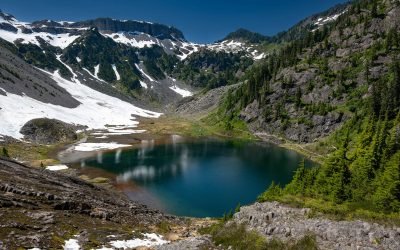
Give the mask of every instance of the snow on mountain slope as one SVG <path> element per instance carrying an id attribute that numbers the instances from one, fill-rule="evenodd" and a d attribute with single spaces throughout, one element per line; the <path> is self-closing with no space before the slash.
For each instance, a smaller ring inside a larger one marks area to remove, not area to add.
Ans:
<path id="1" fill-rule="evenodd" d="M 118 32 L 120 33 L 102 34 L 112 39 L 116 42 L 139 48 L 150 47 L 156 44 L 160 44 L 160 42 L 156 39 L 151 37 L 151 36 L 143 34 L 141 39 L 137 36 L 139 35 L 134 35 L 124 32 Z"/>
<path id="2" fill-rule="evenodd" d="M 43 103 L 27 96 L 22 96 L 8 93 L 0 98 L 0 115 L 2 122 L 0 129 L 0 134 L 14 137 L 19 139 L 23 137 L 19 130 L 25 123 L 31 119 L 45 117 L 60 120 L 69 123 L 85 125 L 92 129 L 102 129 L 109 125 L 129 125 L 133 127 L 138 124 L 134 116 L 139 116 L 153 118 L 158 118 L 161 114 L 139 108 L 121 100 L 96 91 L 80 83 L 76 78 L 72 82 L 61 77 L 57 71 L 53 74 L 45 72 L 57 82 L 59 86 L 65 89 L 82 104 L 75 108 L 67 108 L 60 106 L 51 104 Z"/>
<path id="3" fill-rule="evenodd" d="M 259 60 L 263 58 L 265 58 L 266 55 L 262 52 L 257 50 L 257 45 L 255 44 L 251 44 L 239 41 L 233 40 L 224 40 L 224 41 L 208 45 L 207 46 L 208 49 L 216 51 L 222 51 L 235 53 L 243 51 L 245 52 L 255 60 Z"/>
<path id="4" fill-rule="evenodd" d="M 348 10 L 346 10 L 344 11 L 330 16 L 320 17 L 318 18 L 314 24 L 316 26 L 320 27 L 326 25 L 328 23 L 335 21 L 343 14 Z"/>
<path id="5" fill-rule="evenodd" d="M 19 42 L 26 44 L 30 43 L 40 46 L 40 39 L 42 39 L 51 45 L 57 47 L 64 49 L 71 44 L 93 25 L 99 27 L 99 31 L 104 37 L 108 37 L 119 43 L 138 48 L 150 47 L 156 45 L 162 47 L 166 52 L 176 54 L 180 60 L 185 60 L 188 56 L 202 48 L 218 51 L 233 52 L 246 51 L 249 56 L 255 58 L 262 58 L 261 52 L 256 52 L 252 45 L 236 41 L 224 41 L 212 44 L 198 44 L 185 41 L 182 35 L 177 38 L 172 34 L 164 35 L 152 35 L 139 31 L 127 31 L 123 24 L 132 23 L 147 25 L 158 25 L 146 22 L 124 20 L 106 19 L 103 21 L 115 22 L 111 28 L 101 22 L 103 19 L 99 19 L 80 22 L 69 22 L 65 21 L 57 22 L 50 20 L 39 21 L 31 23 L 18 21 L 15 17 L 0 11 L 0 37 L 12 43 Z M 153 29 L 149 29 L 151 34 Z"/>
<path id="6" fill-rule="evenodd" d="M 113 19 L 115 29 L 121 29 L 114 32 L 110 31 L 110 27 L 103 26 L 102 20 L 92 20 L 81 22 L 66 22 L 68 21 L 57 22 L 50 20 L 39 21 L 31 23 L 19 21 L 13 16 L 0 11 L 0 37 L 8 41 L 13 43 L 17 41 L 26 44 L 30 43 L 40 46 L 39 38 L 54 46 L 63 49 L 72 43 L 75 39 L 79 37 L 87 30 L 94 26 L 98 25 L 100 31 L 103 36 L 111 38 L 116 42 L 139 48 L 149 47 L 154 45 L 158 45 L 171 52 L 180 48 L 181 44 L 186 40 L 181 36 L 175 38 L 170 34 L 166 34 L 153 36 L 138 30 L 142 29 L 147 30 L 151 33 L 157 32 L 159 33 L 162 31 L 156 31 L 163 27 L 167 31 L 174 28 L 147 22 L 122 20 L 122 21 Z M 127 31 L 128 27 L 132 29 L 137 28 L 138 31 Z M 140 27 L 141 24 L 149 27 Z M 135 27 L 125 26 L 129 24 Z M 112 19 L 105 19 L 106 22 Z"/>
<path id="7" fill-rule="evenodd" d="M 136 64 L 135 63 L 136 68 L 140 71 L 142 75 L 146 77 L 150 82 L 154 82 L 155 80 L 147 74 L 146 74 L 144 70 L 140 65 Z"/>
<path id="8" fill-rule="evenodd" d="M 193 94 L 193 93 L 187 90 L 180 88 L 175 85 L 170 87 L 169 88 L 177 93 L 183 97 L 185 97 L 192 96 Z"/>
<path id="9" fill-rule="evenodd" d="M 12 43 L 18 40 L 26 44 L 31 43 L 40 46 L 38 39 L 38 37 L 44 40 L 53 46 L 62 48 L 63 49 L 73 42 L 80 35 L 74 35 L 70 33 L 56 34 L 51 33 L 47 32 L 31 32 L 32 26 L 30 23 L 25 22 L 21 22 L 14 18 L 13 16 L 6 14 L 0 12 L 0 24 L 2 28 L 0 30 L 0 37 Z M 80 30 L 85 30 L 84 28 Z"/>
<path id="10" fill-rule="evenodd" d="M 121 79 L 121 77 L 117 69 L 115 64 L 113 64 L 112 67 L 114 72 L 116 76 L 116 79 L 119 80 Z"/>

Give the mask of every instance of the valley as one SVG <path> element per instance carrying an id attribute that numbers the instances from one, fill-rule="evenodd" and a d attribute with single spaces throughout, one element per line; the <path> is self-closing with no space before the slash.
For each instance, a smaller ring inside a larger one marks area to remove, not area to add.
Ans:
<path id="1" fill-rule="evenodd" d="M 272 36 L 267 36 L 241 28 L 212 43 L 202 44 L 187 40 L 183 32 L 175 27 L 152 22 L 103 18 L 75 21 L 44 20 L 25 22 L 0 10 L 0 249 L 323 249 L 399 249 L 400 236 L 400 2 L 396 0 L 356 0 L 338 5 L 300 21 L 290 29 Z"/>

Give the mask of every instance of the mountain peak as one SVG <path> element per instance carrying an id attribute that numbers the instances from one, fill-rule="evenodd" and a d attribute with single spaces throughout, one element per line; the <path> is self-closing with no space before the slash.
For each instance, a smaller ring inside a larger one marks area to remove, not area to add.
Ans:
<path id="1" fill-rule="evenodd" d="M 109 18 L 103 18 L 105 17 L 91 20 L 82 21 L 69 24 L 69 27 L 75 28 L 90 27 L 96 27 L 102 32 L 119 33 L 117 32 L 140 33 L 145 33 L 152 36 L 160 39 L 185 40 L 183 33 L 177 28 L 161 24 L 142 21 L 130 20 L 120 20 Z"/>
<path id="2" fill-rule="evenodd" d="M 238 40 L 245 41 L 251 43 L 258 43 L 271 40 L 270 39 L 270 38 L 259 33 L 248 30 L 243 28 L 240 28 L 235 31 L 228 34 L 222 41 L 227 40 Z"/>
<path id="3" fill-rule="evenodd" d="M 16 20 L 14 16 L 10 14 L 3 12 L 0 8 L 0 21 L 1 23 L 2 19 L 5 21 L 14 21 Z"/>

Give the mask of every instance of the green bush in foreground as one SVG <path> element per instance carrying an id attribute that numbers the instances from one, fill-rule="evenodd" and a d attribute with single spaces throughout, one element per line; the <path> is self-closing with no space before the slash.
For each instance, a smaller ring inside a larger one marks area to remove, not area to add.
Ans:
<path id="1" fill-rule="evenodd" d="M 8 151 L 5 147 L 3 147 L 2 152 L 3 157 L 10 158 Z"/>
<path id="2" fill-rule="evenodd" d="M 297 241 L 293 241 L 285 243 L 279 240 L 275 239 L 267 241 L 267 239 L 254 230 L 247 230 L 244 224 L 238 224 L 234 222 L 226 223 L 222 221 L 209 227 L 201 230 L 201 233 L 211 235 L 215 245 L 219 246 L 220 245 L 225 248 L 232 247 L 232 249 L 243 250 L 251 249 L 254 250 L 267 250 L 271 249 L 276 250 L 302 250 L 306 249 L 309 250 L 318 249 L 315 237 L 316 236 L 308 235 Z"/>

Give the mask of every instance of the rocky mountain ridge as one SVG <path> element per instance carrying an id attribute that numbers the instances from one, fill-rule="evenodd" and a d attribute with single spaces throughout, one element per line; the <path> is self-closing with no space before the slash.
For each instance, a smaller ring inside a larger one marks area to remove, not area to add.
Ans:
<path id="1" fill-rule="evenodd" d="M 248 123 L 250 129 L 256 133 L 264 132 L 270 135 L 276 135 L 293 142 L 306 143 L 313 142 L 328 136 L 353 116 L 361 102 L 368 99 L 371 94 L 371 82 L 376 81 L 385 76 L 390 75 L 391 65 L 398 60 L 397 45 L 392 45 L 391 33 L 398 32 L 400 22 L 398 14 L 400 10 L 396 1 L 383 1 L 381 14 L 371 17 L 371 12 L 359 7 L 355 4 L 345 10 L 339 8 L 341 15 L 334 14 L 332 18 L 322 19 L 309 19 L 322 23 L 329 19 L 329 24 L 309 32 L 301 38 L 293 41 L 252 69 L 247 71 L 248 76 L 244 78 L 247 84 L 224 100 L 231 110 L 239 109 L 238 117 Z"/>

